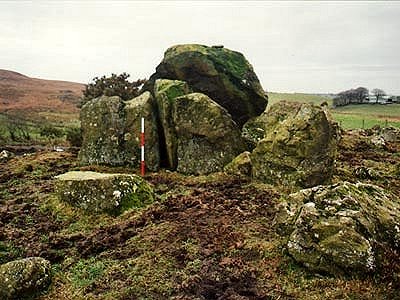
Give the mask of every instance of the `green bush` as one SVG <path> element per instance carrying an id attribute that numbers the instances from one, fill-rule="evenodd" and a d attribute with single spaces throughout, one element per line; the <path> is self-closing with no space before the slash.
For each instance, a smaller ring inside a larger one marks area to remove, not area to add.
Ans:
<path id="1" fill-rule="evenodd" d="M 45 137 L 51 139 L 55 138 L 59 138 L 63 136 L 64 135 L 64 131 L 63 130 L 58 128 L 51 125 L 46 125 L 42 127 L 41 126 L 40 133 L 39 131 L 40 136 Z"/>
<path id="2" fill-rule="evenodd" d="M 72 128 L 68 128 L 66 132 L 66 140 L 69 142 L 72 147 L 80 147 L 82 144 L 82 136 L 81 129 L 78 127 L 74 127 Z"/>
<path id="3" fill-rule="evenodd" d="M 83 93 L 83 97 L 81 102 L 81 106 L 92 99 L 99 97 L 103 95 L 108 96 L 118 96 L 125 100 L 129 100 L 139 95 L 139 88 L 145 83 L 146 79 L 129 82 L 128 78 L 131 76 L 125 72 L 119 75 L 113 74 L 109 77 L 104 76 L 100 77 L 95 77 L 92 83 L 87 84 Z"/>

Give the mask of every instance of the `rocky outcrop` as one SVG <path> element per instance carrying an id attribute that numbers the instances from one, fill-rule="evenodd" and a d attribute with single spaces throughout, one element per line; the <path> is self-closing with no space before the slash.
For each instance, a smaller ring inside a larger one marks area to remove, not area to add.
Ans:
<path id="1" fill-rule="evenodd" d="M 377 186 L 359 183 L 355 184 L 345 182 L 329 186 L 320 186 L 302 190 L 283 199 L 278 208 L 278 213 L 275 219 L 275 225 L 280 233 L 289 236 L 287 246 L 290 255 L 297 261 L 313 271 L 338 275 L 360 275 L 379 270 L 380 245 L 385 245 L 397 249 L 400 245 L 400 202 Z"/>
<path id="2" fill-rule="evenodd" d="M 124 103 L 121 98 L 116 96 L 112 97 L 103 96 L 87 102 L 82 108 L 80 115 L 82 134 L 83 139 L 81 148 L 79 154 L 79 161 L 84 165 L 96 164 L 121 165 L 125 163 L 124 150 Z"/>
<path id="3" fill-rule="evenodd" d="M 1 265 L 0 266 L 0 299 L 6 300 L 31 298 L 34 296 L 46 290 L 51 281 L 51 269 L 50 262 L 40 257 L 32 257 L 14 261 Z"/>
<path id="4" fill-rule="evenodd" d="M 109 174 L 84 171 L 72 171 L 61 175 L 56 176 L 56 188 L 61 200 L 66 202 L 72 205 L 83 209 L 90 213 L 94 213 L 105 212 L 113 215 L 117 215 L 131 208 L 138 207 L 142 207 L 152 203 L 154 199 L 152 187 L 144 180 L 139 176 L 128 174 Z"/>
<path id="5" fill-rule="evenodd" d="M 333 171 L 338 139 L 338 127 L 332 120 L 326 108 L 304 103 L 279 102 L 274 105 L 258 119 L 253 120 L 251 126 L 247 123 L 248 137 L 258 144 L 251 154 L 252 168 L 252 176 L 256 179 L 267 183 L 301 187 L 311 187 L 328 182 Z"/>
<path id="6" fill-rule="evenodd" d="M 224 166 L 240 153 L 245 150 L 245 145 L 240 135 L 240 131 L 226 110 L 204 94 L 198 93 L 193 93 L 176 98 L 172 105 L 172 116 L 176 135 L 177 147 L 177 171 L 186 174 L 206 174 L 222 170 Z"/>
<path id="7" fill-rule="evenodd" d="M 267 105 L 268 99 L 251 65 L 242 54 L 222 47 L 209 47 L 201 45 L 191 44 L 185 45 L 177 45 L 170 48 L 165 52 L 163 60 L 156 68 L 156 73 L 151 76 L 146 88 L 151 91 L 156 80 L 161 78 L 179 80 L 185 81 L 196 92 L 200 92 L 208 96 L 227 110 L 231 114 L 234 121 L 241 126 L 250 118 L 258 115 L 263 112 Z"/>
<path id="8" fill-rule="evenodd" d="M 152 171 L 158 171 L 160 164 L 159 143 L 158 126 L 156 112 L 155 106 L 156 106 L 155 102 L 150 92 L 146 92 L 141 95 L 129 101 L 125 102 L 124 113 L 125 117 L 124 122 L 124 158 L 127 164 L 137 167 L 140 161 L 140 142 L 141 118 L 144 118 L 145 122 L 146 163 L 146 168 Z"/>
<path id="9" fill-rule="evenodd" d="M 167 166 L 172 169 L 175 170 L 177 166 L 177 139 L 172 114 L 173 106 L 177 97 L 182 96 L 191 92 L 190 88 L 185 82 L 177 80 L 172 80 L 160 79 L 155 82 L 154 91 L 157 103 L 160 122 L 164 140 L 163 146 L 165 146 L 167 161 Z"/>

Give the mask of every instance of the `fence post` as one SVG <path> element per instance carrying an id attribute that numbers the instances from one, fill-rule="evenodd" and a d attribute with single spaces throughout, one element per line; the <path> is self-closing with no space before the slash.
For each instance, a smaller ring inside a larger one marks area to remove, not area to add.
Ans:
<path id="1" fill-rule="evenodd" d="M 140 136 L 141 144 L 140 142 L 141 154 L 141 161 L 140 166 L 141 172 L 141 176 L 144 176 L 145 174 L 145 128 L 144 119 L 142 116 L 141 121 L 141 132 Z"/>
<path id="2" fill-rule="evenodd" d="M 362 119 L 362 129 L 365 129 L 365 121 L 366 120 Z"/>

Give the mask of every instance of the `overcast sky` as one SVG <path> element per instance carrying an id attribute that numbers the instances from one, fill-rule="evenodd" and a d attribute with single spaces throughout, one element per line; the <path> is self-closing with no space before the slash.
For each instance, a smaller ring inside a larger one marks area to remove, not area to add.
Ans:
<path id="1" fill-rule="evenodd" d="M 378 87 L 389 93 L 400 94 L 400 2 L 331 2 L 203 1 L 86 1 L 0 1 L 0 69 L 9 69 L 34 77 L 49 79 L 57 79 L 89 83 L 94 76 L 126 72 L 133 78 L 148 78 L 161 60 L 166 49 L 174 44 L 197 43 L 208 45 L 222 44 L 227 48 L 242 52 L 253 66 L 264 88 L 269 91 L 306 92 L 336 92 L 358 86 L 365 86 L 370 89 Z"/>

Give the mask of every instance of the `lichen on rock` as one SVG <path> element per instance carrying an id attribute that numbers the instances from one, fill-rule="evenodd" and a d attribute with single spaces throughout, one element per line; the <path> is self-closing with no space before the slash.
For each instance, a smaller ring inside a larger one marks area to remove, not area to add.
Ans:
<path id="1" fill-rule="evenodd" d="M 250 152 L 248 151 L 244 151 L 236 157 L 228 164 L 224 167 L 224 172 L 231 175 L 242 177 L 250 177 L 251 175 L 251 168 L 252 170 Z"/>
<path id="2" fill-rule="evenodd" d="M 199 93 L 193 93 L 176 98 L 172 106 L 172 115 L 175 128 L 177 145 L 177 171 L 186 174 L 206 174 L 223 170 L 223 167 L 227 164 L 240 153 L 245 150 L 245 144 L 241 137 L 239 128 L 232 120 L 228 112 L 222 107 L 211 99 L 206 95 Z"/>
<path id="3" fill-rule="evenodd" d="M 156 113 L 156 104 L 150 92 L 145 92 L 137 97 L 126 102 L 124 108 L 125 113 L 124 126 L 124 143 L 123 147 L 124 151 L 124 158 L 126 163 L 135 167 L 138 167 L 140 162 L 140 146 L 141 124 L 141 119 L 144 118 L 145 128 L 146 164 L 146 168 L 151 171 L 158 171 L 160 164 L 159 142 L 158 123 Z"/>
<path id="4" fill-rule="evenodd" d="M 32 257 L 9 262 L 0 266 L 0 299 L 5 300 L 31 298 L 47 289 L 51 282 L 51 269 L 50 262 L 40 257 Z"/>
<path id="5" fill-rule="evenodd" d="M 379 245 L 383 244 L 396 249 L 400 246 L 400 203 L 391 195 L 386 193 L 382 188 L 372 185 L 358 183 L 354 184 L 343 182 L 344 183 L 328 186 L 319 186 L 297 192 L 286 197 L 279 203 L 277 216 L 274 221 L 279 233 L 288 236 L 287 248 L 290 254 L 295 260 L 304 265 L 312 271 L 326 273 L 334 275 L 362 275 L 379 270 Z"/>
<path id="6" fill-rule="evenodd" d="M 66 202 L 72 205 L 83 209 L 90 213 L 96 213 L 105 212 L 115 216 L 129 209 L 141 207 L 151 204 L 154 200 L 153 190 L 149 183 L 140 177 L 132 174 L 109 174 L 86 171 L 71 171 L 56 177 L 56 186 L 57 192 L 61 200 Z"/>
<path id="7" fill-rule="evenodd" d="M 172 113 L 174 102 L 177 97 L 182 96 L 191 92 L 189 86 L 183 81 L 175 80 L 159 79 L 155 81 L 154 92 L 157 104 L 160 123 L 161 124 L 162 136 L 164 139 L 165 148 L 167 159 L 167 166 L 172 169 L 175 170 L 177 166 L 177 139 L 173 121 Z"/>
<path id="8" fill-rule="evenodd" d="M 102 96 L 86 103 L 82 108 L 80 114 L 83 141 L 78 157 L 82 165 L 98 164 L 119 165 L 123 165 L 125 161 L 123 143 L 124 145 L 124 103 L 120 97 L 116 96 L 112 97 Z"/>
<path id="9" fill-rule="evenodd" d="M 258 119 L 251 121 L 252 125 L 245 125 L 251 133 L 251 128 L 260 128 L 260 141 L 254 140 L 257 144 L 251 155 L 252 165 L 252 176 L 256 179 L 267 183 L 284 185 L 296 187 L 311 187 L 328 182 L 332 174 L 337 150 L 337 145 L 339 136 L 337 124 L 333 122 L 326 108 L 307 103 L 299 103 L 279 102 L 274 105 Z"/>

